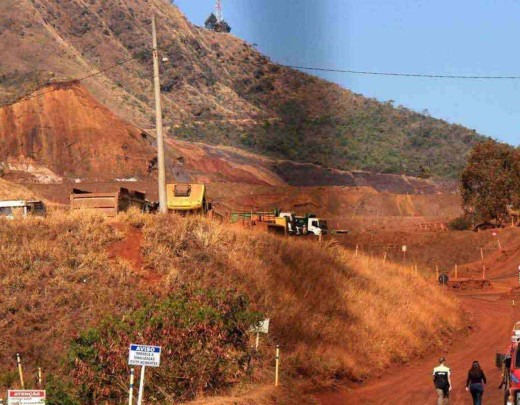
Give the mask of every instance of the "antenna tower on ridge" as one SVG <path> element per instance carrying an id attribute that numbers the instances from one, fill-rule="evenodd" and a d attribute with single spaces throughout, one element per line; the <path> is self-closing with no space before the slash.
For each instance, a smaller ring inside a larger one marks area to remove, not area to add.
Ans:
<path id="1" fill-rule="evenodd" d="M 217 19 L 217 23 L 221 23 L 223 21 L 223 17 L 222 4 L 221 0 L 216 0 L 215 11 L 215 15 Z"/>
<path id="2" fill-rule="evenodd" d="M 232 30 L 228 23 L 224 20 L 223 15 L 222 0 L 216 0 L 215 5 L 215 12 L 210 15 L 205 22 L 205 27 L 210 30 L 217 32 L 224 33 L 228 33 Z"/>

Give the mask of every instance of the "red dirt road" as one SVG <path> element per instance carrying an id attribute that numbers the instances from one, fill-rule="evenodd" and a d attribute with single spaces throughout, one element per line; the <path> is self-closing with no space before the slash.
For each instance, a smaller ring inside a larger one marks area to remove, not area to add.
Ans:
<path id="1" fill-rule="evenodd" d="M 512 307 L 510 289 L 519 285 L 516 277 L 497 280 L 490 291 L 480 293 L 472 292 L 461 293 L 460 298 L 463 309 L 470 313 L 473 320 L 474 331 L 443 352 L 435 351 L 424 360 L 419 360 L 409 366 L 397 366 L 389 368 L 386 372 L 387 376 L 377 380 L 372 380 L 354 388 L 342 390 L 335 393 L 324 393 L 315 397 L 321 405 L 360 404 L 366 405 L 397 404 L 409 405 L 436 404 L 436 396 L 431 377 L 433 367 L 438 364 L 438 358 L 442 355 L 446 357 L 448 366 L 453 370 L 452 382 L 454 388 L 450 397 L 450 405 L 472 404 L 471 395 L 465 391 L 465 381 L 468 370 L 473 360 L 479 360 L 486 374 L 488 382 L 483 399 L 486 404 L 503 404 L 503 391 L 498 389 L 501 379 L 499 370 L 495 365 L 495 353 L 504 351 L 510 339 L 510 332 L 515 321 L 520 320 L 520 307 Z M 500 273 L 504 273 L 504 268 Z"/>

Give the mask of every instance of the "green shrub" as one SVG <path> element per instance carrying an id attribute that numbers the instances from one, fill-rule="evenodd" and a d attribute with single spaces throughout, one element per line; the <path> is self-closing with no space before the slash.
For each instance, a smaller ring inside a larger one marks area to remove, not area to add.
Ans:
<path id="1" fill-rule="evenodd" d="M 47 396 L 46 405 L 80 405 L 80 402 L 76 401 L 71 395 L 74 390 L 71 384 L 66 383 L 56 376 L 52 374 L 47 376 L 45 385 Z"/>
<path id="2" fill-rule="evenodd" d="M 448 223 L 448 225 L 449 229 L 462 231 L 463 230 L 468 230 L 472 228 L 473 224 L 472 218 L 466 215 L 462 215 L 454 219 Z"/>
<path id="3" fill-rule="evenodd" d="M 75 381 L 80 386 L 79 395 L 83 403 L 93 400 L 124 398 L 129 370 L 127 364 L 128 350 L 130 343 L 159 345 L 163 348 L 160 368 L 149 369 L 152 376 L 148 385 L 150 398 L 153 394 L 156 401 L 170 401 L 191 398 L 201 392 L 216 392 L 238 382 L 251 372 L 250 362 L 249 327 L 262 319 L 261 315 L 249 310 L 249 298 L 232 291 L 196 290 L 189 288 L 182 288 L 159 300 L 140 299 L 132 311 L 120 319 L 106 318 L 99 327 L 82 333 L 71 343 L 69 359 Z"/>

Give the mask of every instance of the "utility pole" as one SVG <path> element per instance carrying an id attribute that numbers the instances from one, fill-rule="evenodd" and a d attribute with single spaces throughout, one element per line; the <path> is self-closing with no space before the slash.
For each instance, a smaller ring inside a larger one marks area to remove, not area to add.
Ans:
<path id="1" fill-rule="evenodd" d="M 166 190 L 166 181 L 165 166 L 164 147 L 162 117 L 161 94 L 160 90 L 159 61 L 157 41 L 156 22 L 156 18 L 153 14 L 152 21 L 153 58 L 154 76 L 155 104 L 156 110 L 156 135 L 158 159 L 157 158 L 158 170 L 158 181 L 159 203 L 159 212 L 164 214 L 167 213 Z"/>

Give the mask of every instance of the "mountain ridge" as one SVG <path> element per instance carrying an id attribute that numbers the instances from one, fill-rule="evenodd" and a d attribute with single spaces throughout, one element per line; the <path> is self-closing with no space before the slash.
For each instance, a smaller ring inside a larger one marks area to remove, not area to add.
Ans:
<path id="1" fill-rule="evenodd" d="M 128 59 L 133 59 L 123 65 L 92 77 L 83 82 L 99 101 L 126 120 L 142 127 L 153 126 L 153 99 L 150 42 L 150 17 L 154 12 L 158 16 L 160 54 L 170 60 L 162 64 L 161 72 L 165 125 L 171 127 L 168 135 L 177 138 L 238 147 L 275 158 L 315 164 L 342 170 L 361 170 L 422 176 L 457 177 L 465 162 L 465 156 L 472 146 L 485 138 L 474 131 L 386 103 L 364 97 L 313 76 L 275 64 L 247 43 L 229 34 L 215 33 L 191 24 L 177 7 L 164 0 L 121 0 L 117 2 L 94 0 L 88 3 L 78 0 L 70 0 L 66 5 L 56 0 L 33 0 L 16 5 L 0 16 L 0 57 L 5 61 L 0 69 L 0 102 L 5 103 L 45 83 L 81 77 Z"/>

